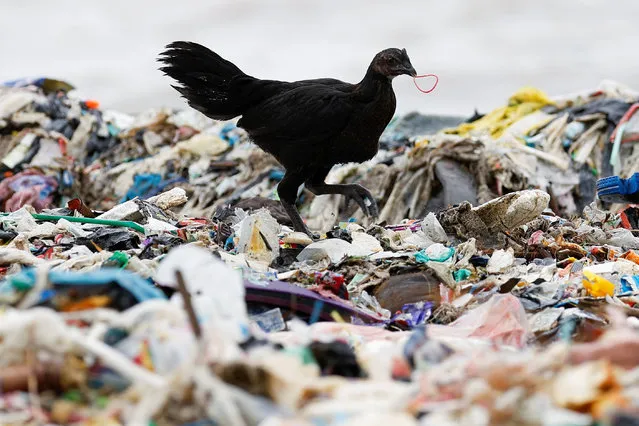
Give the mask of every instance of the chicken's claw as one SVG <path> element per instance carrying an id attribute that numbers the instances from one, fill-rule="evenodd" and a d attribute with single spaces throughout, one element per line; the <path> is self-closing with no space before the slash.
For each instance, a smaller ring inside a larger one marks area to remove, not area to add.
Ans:
<path id="1" fill-rule="evenodd" d="M 368 216 L 374 218 L 378 217 L 379 211 L 377 203 L 375 199 L 371 193 L 365 188 L 360 185 L 354 184 L 349 186 L 348 195 L 357 203 L 367 217 Z"/>

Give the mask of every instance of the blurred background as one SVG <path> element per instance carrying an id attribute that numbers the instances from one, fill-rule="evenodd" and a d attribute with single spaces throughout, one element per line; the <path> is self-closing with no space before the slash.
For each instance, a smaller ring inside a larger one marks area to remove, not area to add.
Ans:
<path id="1" fill-rule="evenodd" d="M 331 76 L 352 82 L 359 82 L 375 52 L 388 47 L 405 47 L 418 73 L 436 73 L 441 77 L 438 89 L 430 95 L 419 94 L 409 77 L 398 78 L 394 84 L 398 100 L 398 112 L 411 111 L 471 114 L 476 107 L 483 111 L 502 105 L 512 92 L 525 85 L 536 86 L 553 96 L 596 87 L 602 79 L 612 79 L 639 89 L 639 59 L 635 44 L 639 37 L 639 0 L 526 1 L 506 0 L 427 0 L 376 2 L 368 0 L 314 1 L 292 0 L 255 1 L 243 0 L 159 0 L 149 1 L 113 0 L 97 2 L 69 0 L 6 2 L 0 5 L 0 81 L 20 78 L 45 76 L 63 79 L 76 86 L 83 96 L 99 100 L 103 107 L 135 112 L 151 107 L 185 105 L 169 85 L 169 79 L 157 71 L 156 56 L 172 40 L 191 40 L 206 45 L 255 77 L 291 80 Z"/>

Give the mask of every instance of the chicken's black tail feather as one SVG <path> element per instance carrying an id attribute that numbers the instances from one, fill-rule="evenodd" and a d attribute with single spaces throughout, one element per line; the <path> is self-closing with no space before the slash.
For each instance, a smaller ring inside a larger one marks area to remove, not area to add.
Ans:
<path id="1" fill-rule="evenodd" d="M 209 49 L 197 43 L 182 41 L 176 41 L 166 46 L 166 50 L 160 54 L 158 61 L 165 65 L 159 69 L 180 84 L 172 86 L 185 98 L 190 106 L 211 118 L 218 120 L 229 120 L 242 114 L 244 109 L 242 99 L 237 96 L 233 96 L 234 86 L 238 79 L 253 79 L 244 73 L 236 66 Z"/>

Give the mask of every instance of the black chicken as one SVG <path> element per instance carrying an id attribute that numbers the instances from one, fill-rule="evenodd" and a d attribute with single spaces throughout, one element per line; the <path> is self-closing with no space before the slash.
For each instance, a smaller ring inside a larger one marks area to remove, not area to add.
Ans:
<path id="1" fill-rule="evenodd" d="M 312 235 L 300 216 L 295 206 L 299 187 L 303 184 L 314 194 L 340 194 L 353 198 L 366 215 L 376 217 L 378 213 L 377 203 L 369 191 L 360 185 L 326 184 L 324 179 L 335 164 L 366 161 L 374 157 L 378 150 L 379 137 L 394 115 L 396 104 L 392 83 L 393 78 L 403 74 L 416 75 L 405 49 L 392 48 L 381 51 L 373 59 L 363 79 L 356 85 L 329 78 L 288 82 L 260 79 L 247 75 L 236 66 L 202 45 L 190 42 L 178 41 L 168 45 L 158 60 L 165 65 L 160 70 L 181 84 L 173 87 L 187 100 L 189 105 L 212 119 L 227 120 L 242 116 L 236 125 L 246 130 L 251 139 L 261 148 L 274 156 L 287 171 L 278 188 L 279 197 L 296 230 Z"/>

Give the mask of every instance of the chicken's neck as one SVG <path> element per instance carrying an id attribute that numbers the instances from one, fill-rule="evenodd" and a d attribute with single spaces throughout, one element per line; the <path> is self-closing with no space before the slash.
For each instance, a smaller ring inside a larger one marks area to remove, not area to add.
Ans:
<path id="1" fill-rule="evenodd" d="M 363 79 L 357 85 L 356 92 L 362 99 L 371 99 L 375 98 L 384 92 L 388 92 L 389 88 L 392 92 L 392 80 L 387 76 L 383 75 L 378 72 L 373 70 L 371 66 L 367 72 Z"/>

